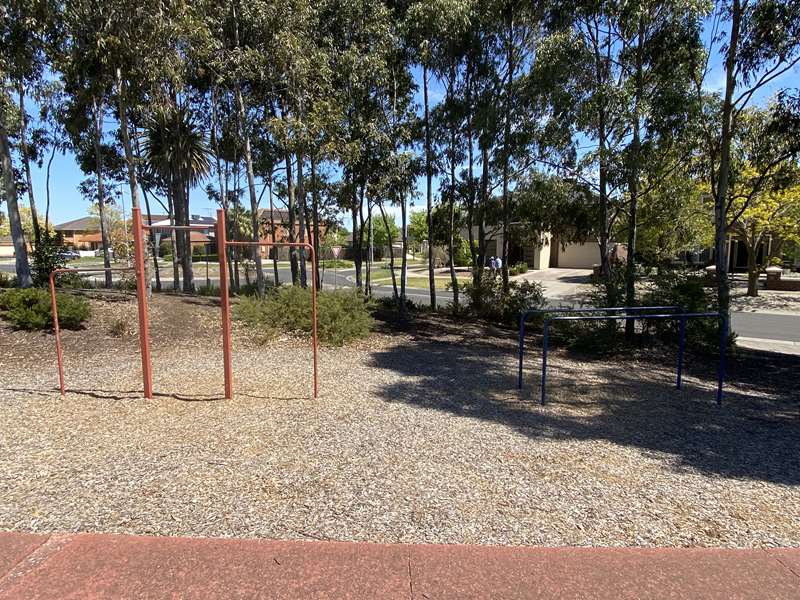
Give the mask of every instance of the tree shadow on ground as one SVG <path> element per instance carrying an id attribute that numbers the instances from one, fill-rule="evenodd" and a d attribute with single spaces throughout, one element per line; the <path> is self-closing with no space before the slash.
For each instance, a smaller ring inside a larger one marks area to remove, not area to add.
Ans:
<path id="1" fill-rule="evenodd" d="M 526 386 L 521 392 L 516 389 L 516 343 L 511 333 L 463 323 L 435 322 L 429 317 L 412 334 L 415 341 L 373 353 L 372 366 L 402 374 L 403 380 L 379 391 L 383 399 L 507 425 L 529 438 L 602 440 L 670 455 L 669 468 L 686 468 L 723 477 L 752 479 L 792 485 L 800 484 L 800 398 L 796 365 L 790 369 L 791 357 L 744 352 L 729 361 L 729 378 L 723 406 L 715 404 L 716 371 L 714 359 L 698 358 L 697 363 L 687 361 L 683 390 L 674 390 L 674 362 L 658 356 L 652 362 L 578 361 L 562 352 L 554 353 L 552 377 L 548 377 L 548 405 L 539 406 L 538 356 L 526 365 Z M 780 380 L 764 375 L 770 364 Z"/>

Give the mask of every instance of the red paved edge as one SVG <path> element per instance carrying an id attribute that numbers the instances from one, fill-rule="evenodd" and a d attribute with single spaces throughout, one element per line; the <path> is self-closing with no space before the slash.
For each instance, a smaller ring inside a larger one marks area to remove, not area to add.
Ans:
<path id="1" fill-rule="evenodd" d="M 784 565 L 764 550 L 692 548 L 531 548 L 452 546 L 445 551 L 439 546 L 412 546 L 412 579 L 414 587 L 437 599 L 464 599 L 494 597 L 509 599 L 555 598 L 664 599 L 677 598 L 764 599 L 800 599 L 800 578 L 784 564 L 793 561 L 800 564 L 800 550 L 783 550 Z"/>
<path id="2" fill-rule="evenodd" d="M 45 537 L 0 532 L 0 556 L 18 557 L 29 548 L 34 552 L 12 567 L 12 575 L 0 578 L 0 599 L 123 598 L 368 598 L 461 599 L 478 598 L 659 598 L 800 598 L 800 549 L 772 550 L 500 547 L 453 545 L 390 545 L 363 543 L 283 541 L 240 539 L 176 538 L 96 534 Z"/>
<path id="3" fill-rule="evenodd" d="M 9 532 L 0 532 L 0 581 L 29 555 L 46 542 L 49 536 L 36 534 Z"/>

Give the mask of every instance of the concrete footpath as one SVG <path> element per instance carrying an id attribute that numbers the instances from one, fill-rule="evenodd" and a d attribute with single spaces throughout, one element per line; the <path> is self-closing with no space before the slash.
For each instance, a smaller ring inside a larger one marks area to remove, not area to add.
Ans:
<path id="1" fill-rule="evenodd" d="M 800 550 L 537 548 L 478 546 L 414 545 L 153 537 L 91 534 L 43 535 L 0 533 L 0 599 L 192 598 L 364 598 L 387 599 L 552 598 L 665 599 L 670 598 L 779 599 L 800 598 Z"/>

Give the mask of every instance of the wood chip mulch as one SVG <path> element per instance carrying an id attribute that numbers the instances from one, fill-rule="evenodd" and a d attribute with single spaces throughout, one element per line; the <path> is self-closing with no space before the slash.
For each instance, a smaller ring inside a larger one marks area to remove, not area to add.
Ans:
<path id="1" fill-rule="evenodd" d="M 369 339 L 345 348 L 321 348 L 321 398 L 312 400 L 308 341 L 286 338 L 258 347 L 239 332 L 235 345 L 236 399 L 221 400 L 222 376 L 218 313 L 213 301 L 158 296 L 151 307 L 157 399 L 142 400 L 136 334 L 110 327 L 122 317 L 135 322 L 135 303 L 94 301 L 94 317 L 86 330 L 64 332 L 68 396 L 58 396 L 52 335 L 0 329 L 0 529 L 27 531 L 95 531 L 145 534 L 409 542 L 550 545 L 766 547 L 800 545 L 800 375 L 796 366 L 769 356 L 744 353 L 730 361 L 731 380 L 723 407 L 714 405 L 714 367 L 703 358 L 689 359 L 683 391 L 673 389 L 674 355 L 663 349 L 644 349 L 631 360 L 586 361 L 559 351 L 552 355 L 547 406 L 538 406 L 538 351 L 532 339 L 526 365 L 526 389 L 516 391 L 515 334 L 424 316 L 402 331 L 389 325 Z"/>

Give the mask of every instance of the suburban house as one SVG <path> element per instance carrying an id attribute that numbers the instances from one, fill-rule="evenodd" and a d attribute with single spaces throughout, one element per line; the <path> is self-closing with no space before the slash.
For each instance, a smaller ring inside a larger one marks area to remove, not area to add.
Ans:
<path id="1" fill-rule="evenodd" d="M 189 226 L 207 226 L 208 230 L 190 230 L 190 243 L 193 253 L 210 254 L 216 253 L 215 229 L 216 225 L 216 219 L 212 217 L 207 217 L 191 214 L 189 220 Z M 148 218 L 146 214 L 141 217 L 145 224 L 151 223 L 151 232 L 156 236 L 156 244 L 161 248 L 167 249 L 170 245 L 171 233 L 169 215 L 152 215 Z"/>
<path id="2" fill-rule="evenodd" d="M 508 259 L 509 266 L 524 261 L 530 269 L 541 270 L 552 268 L 590 269 L 602 262 L 598 243 L 592 239 L 582 242 L 571 242 L 562 245 L 556 236 L 549 233 L 544 233 L 537 244 L 534 240 L 527 239 L 520 241 L 513 236 L 509 238 Z M 500 227 L 487 226 L 486 231 L 487 257 L 502 255 L 503 233 Z M 624 250 L 615 245 L 614 253 L 618 258 Z M 474 239 L 478 239 L 478 227 L 474 226 Z M 464 229 L 462 236 L 467 237 L 468 232 Z"/>
<path id="3" fill-rule="evenodd" d="M 261 208 L 257 213 L 261 228 L 260 239 L 264 242 L 271 242 L 273 230 L 276 242 L 289 242 L 289 210 Z M 289 248 L 284 246 L 273 248 L 266 246 L 260 246 L 262 258 L 271 258 L 277 254 L 278 258 L 282 260 L 288 259 L 289 253 Z M 300 228 L 299 221 L 295 217 L 294 229 L 296 241 L 300 239 Z M 306 223 L 306 241 L 310 242 L 309 233 L 314 225 Z M 319 229 L 320 237 L 324 236 L 327 229 L 324 223 L 320 223 Z"/>
<path id="4" fill-rule="evenodd" d="M 92 251 L 101 249 L 102 243 L 100 229 L 100 221 L 98 216 L 87 216 L 77 219 L 54 225 L 53 228 L 57 233 L 61 235 L 63 242 L 66 247 L 80 251 Z M 151 215 L 152 221 L 167 219 L 167 215 Z M 146 215 L 143 220 L 147 223 Z"/>
<path id="5" fill-rule="evenodd" d="M 102 247 L 99 216 L 87 216 L 63 223 L 54 225 L 54 230 L 61 235 L 65 246 L 77 250 L 96 250 Z"/>
<path id="6" fill-rule="evenodd" d="M 0 257 L 15 257 L 15 251 L 13 243 L 11 236 L 0 236 Z M 26 246 L 29 253 L 32 249 L 32 246 L 30 242 L 27 238 L 29 236 L 25 236 L 26 238 Z"/>

